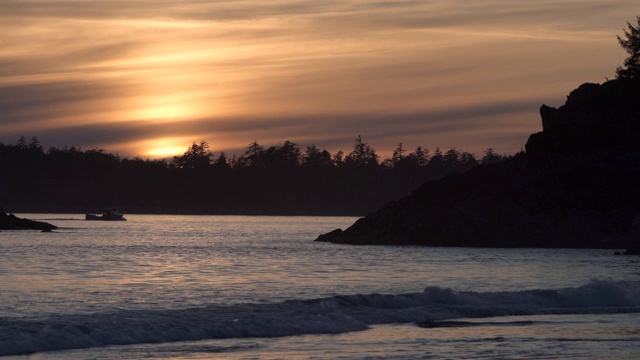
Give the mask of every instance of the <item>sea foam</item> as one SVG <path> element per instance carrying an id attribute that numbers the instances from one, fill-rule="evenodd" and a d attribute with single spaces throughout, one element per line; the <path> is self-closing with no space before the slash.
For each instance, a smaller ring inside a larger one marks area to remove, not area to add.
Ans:
<path id="1" fill-rule="evenodd" d="M 250 303 L 227 306 L 216 305 L 178 310 L 126 310 L 103 313 L 71 315 L 54 315 L 36 318 L 0 317 L 0 355 L 28 354 L 45 351 L 97 347 L 111 345 L 123 345 L 223 338 L 274 337 L 304 334 L 335 333 L 364 330 L 371 325 L 387 323 L 428 323 L 455 319 L 523 315 L 573 314 L 606 314 L 640 312 L 640 281 L 617 282 L 598 280 L 582 286 L 573 288 L 488 292 L 460 291 L 438 287 L 426 287 L 423 292 L 392 295 L 388 294 L 344 295 L 310 300 L 292 300 L 269 304 Z"/>

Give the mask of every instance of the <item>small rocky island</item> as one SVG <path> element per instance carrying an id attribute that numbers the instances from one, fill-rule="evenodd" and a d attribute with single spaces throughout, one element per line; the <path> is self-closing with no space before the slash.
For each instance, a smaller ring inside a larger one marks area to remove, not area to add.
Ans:
<path id="1" fill-rule="evenodd" d="M 57 226 L 44 222 L 36 221 L 23 218 L 19 218 L 12 214 L 6 214 L 4 210 L 0 206 L 0 230 L 33 230 L 50 231 L 57 228 Z"/>
<path id="2" fill-rule="evenodd" d="M 557 109 L 543 105 L 540 110 L 543 131 L 530 136 L 523 152 L 504 162 L 475 168 L 465 174 L 452 174 L 440 180 L 425 183 L 408 197 L 390 203 L 361 219 L 344 231 L 339 229 L 320 236 L 317 241 L 347 244 L 371 244 L 494 247 L 636 248 L 640 243 L 640 80 L 636 78 L 620 78 L 600 84 L 586 83 L 570 93 L 565 104 Z"/>

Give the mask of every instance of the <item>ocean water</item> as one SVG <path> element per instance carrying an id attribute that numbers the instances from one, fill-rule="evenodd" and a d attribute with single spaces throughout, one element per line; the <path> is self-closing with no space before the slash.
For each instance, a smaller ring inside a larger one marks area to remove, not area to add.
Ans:
<path id="1" fill-rule="evenodd" d="M 51 233 L 32 231 L 0 231 L 0 355 L 7 359 L 494 359 L 633 359 L 640 358 L 640 257 L 614 255 L 614 250 L 566 249 L 489 249 L 335 245 L 313 241 L 319 234 L 354 223 L 355 217 L 288 217 L 127 215 L 128 222 L 83 221 L 83 215 L 17 214 L 21 217 L 48 221 L 61 228 Z"/>

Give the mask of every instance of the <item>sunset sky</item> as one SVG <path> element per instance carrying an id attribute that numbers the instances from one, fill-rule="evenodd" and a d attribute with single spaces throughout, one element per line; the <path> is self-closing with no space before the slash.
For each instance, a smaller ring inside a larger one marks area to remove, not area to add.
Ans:
<path id="1" fill-rule="evenodd" d="M 585 82 L 602 82 L 615 77 L 615 69 L 627 56 L 615 39 L 640 13 L 638 0 L 513 1 L 509 0 L 469 1 L 251 0 L 206 1 L 202 0 L 111 0 L 1 0 L 0 5 L 0 142 L 15 144 L 21 135 L 38 137 L 44 147 L 72 145 L 145 158 L 169 157 L 184 152 L 192 142 L 208 141 L 214 153 L 238 154 L 253 140 L 268 147 L 290 140 L 304 146 L 314 144 L 331 152 L 350 151 L 355 137 L 360 135 L 384 157 L 401 141 L 410 151 L 417 146 L 447 149 L 451 147 L 480 154 L 490 146 L 500 153 L 514 153 L 523 148 L 529 134 L 542 130 L 538 113 L 541 103 L 560 107 L 570 91 Z"/>

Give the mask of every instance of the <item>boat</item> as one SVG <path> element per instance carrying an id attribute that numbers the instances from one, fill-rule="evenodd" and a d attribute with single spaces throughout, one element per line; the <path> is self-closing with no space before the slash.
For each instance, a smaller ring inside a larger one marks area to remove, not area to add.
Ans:
<path id="1" fill-rule="evenodd" d="M 101 214 L 89 213 L 88 212 L 85 216 L 85 220 L 92 220 L 113 221 L 126 221 L 126 218 L 124 218 L 123 214 L 119 213 L 118 210 L 109 210 Z"/>

